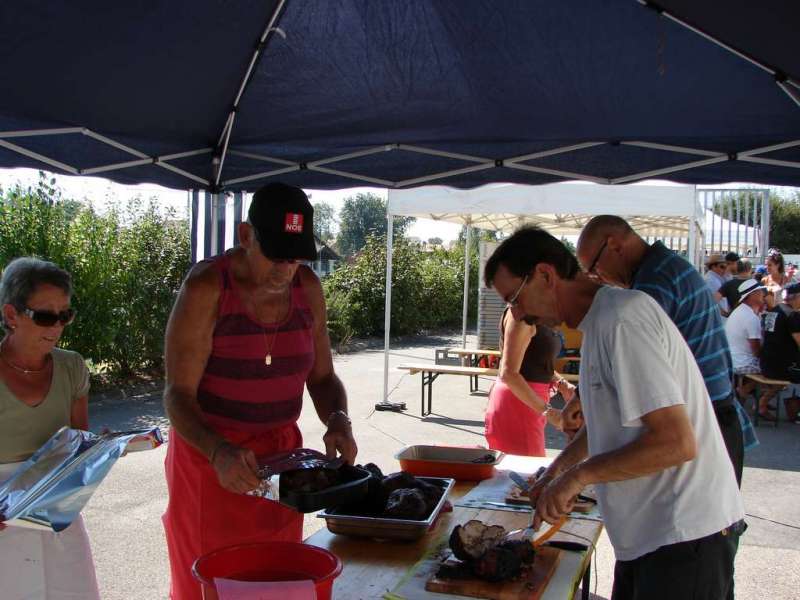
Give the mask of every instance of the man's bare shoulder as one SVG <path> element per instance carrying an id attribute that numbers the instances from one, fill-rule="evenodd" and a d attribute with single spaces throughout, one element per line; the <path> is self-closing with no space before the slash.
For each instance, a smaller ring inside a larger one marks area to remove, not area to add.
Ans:
<path id="1" fill-rule="evenodd" d="M 211 298 L 216 299 L 219 295 L 219 273 L 215 264 L 209 261 L 205 261 L 196 264 L 191 268 L 184 281 L 183 288 L 183 293 L 192 298 L 198 297 Z"/>
<path id="2" fill-rule="evenodd" d="M 302 286 L 308 295 L 310 293 L 319 293 L 320 297 L 322 296 L 322 288 L 320 279 L 308 265 L 300 265 L 297 272 Z"/>

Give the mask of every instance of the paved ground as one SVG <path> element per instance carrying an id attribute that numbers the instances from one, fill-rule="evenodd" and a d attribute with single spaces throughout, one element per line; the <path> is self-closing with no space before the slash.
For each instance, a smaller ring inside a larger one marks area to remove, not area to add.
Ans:
<path id="1" fill-rule="evenodd" d="M 168 592 L 168 564 L 160 518 L 166 504 L 166 488 L 163 475 L 165 448 L 129 455 L 120 461 L 94 496 L 84 513 L 92 542 L 103 599 L 120 600 L 132 597 L 165 598 Z M 381 350 L 370 349 L 335 357 L 336 368 L 347 389 L 362 462 L 373 461 L 386 470 L 397 470 L 394 453 L 405 444 L 429 443 L 452 444 L 482 444 L 486 392 L 470 395 L 465 377 L 442 377 L 434 383 L 434 414 L 422 419 L 419 415 L 420 377 L 390 372 L 391 400 L 407 402 L 406 413 L 374 412 L 372 407 L 381 398 L 383 358 Z M 800 493 L 800 425 L 782 424 L 777 430 L 768 425 L 757 428 L 762 445 L 748 454 L 743 487 L 750 528 L 742 541 L 735 568 L 738 599 L 796 598 L 800 589 L 800 519 L 796 504 Z M 167 422 L 157 393 L 127 399 L 92 402 L 91 411 L 93 430 L 109 427 L 118 430 L 158 425 L 166 431 Z M 433 347 L 456 345 L 461 337 L 424 338 L 394 348 L 390 364 L 433 359 Z M 613 553 L 605 535 L 598 548 L 597 598 L 609 598 L 613 571 Z M 323 449 L 321 424 L 307 401 L 300 423 L 308 447 Z M 548 454 L 554 454 L 564 445 L 560 433 L 548 430 L 547 440 Z M 306 519 L 306 536 L 317 530 L 323 522 L 311 516 Z M 771 522 L 765 519 L 796 525 L 794 529 Z M 482 380 L 481 388 L 487 390 L 490 382 Z M 713 490 L 709 490 L 709 501 L 713 503 Z"/>

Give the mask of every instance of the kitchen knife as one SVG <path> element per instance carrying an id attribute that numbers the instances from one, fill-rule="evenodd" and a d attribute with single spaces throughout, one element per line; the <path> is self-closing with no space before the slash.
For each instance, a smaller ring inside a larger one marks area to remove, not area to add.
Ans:
<path id="1" fill-rule="evenodd" d="M 509 474 L 510 479 L 521 489 L 523 493 L 527 494 L 530 489 L 530 485 L 525 477 L 513 471 L 510 471 Z"/>

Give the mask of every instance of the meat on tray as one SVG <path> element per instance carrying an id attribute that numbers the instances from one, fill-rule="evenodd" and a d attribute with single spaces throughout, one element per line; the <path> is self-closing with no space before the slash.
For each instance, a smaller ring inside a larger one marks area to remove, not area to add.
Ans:
<path id="1" fill-rule="evenodd" d="M 428 517 L 437 505 L 444 491 L 442 488 L 417 478 L 405 472 L 395 473 L 385 476 L 376 465 L 370 463 L 360 468 L 370 472 L 367 495 L 358 503 L 339 508 L 338 513 L 358 516 L 384 517 L 413 520 L 423 520 Z"/>
<path id="2" fill-rule="evenodd" d="M 523 539 L 513 540 L 506 539 L 507 530 L 500 525 L 487 525 L 478 520 L 471 520 L 463 525 L 457 525 L 453 530 L 449 539 L 449 547 L 459 562 L 453 563 L 445 562 L 439 569 L 436 576 L 443 579 L 465 579 L 476 577 L 492 582 L 507 581 L 519 577 L 526 565 L 532 564 L 535 557 L 535 551 L 531 543 Z"/>

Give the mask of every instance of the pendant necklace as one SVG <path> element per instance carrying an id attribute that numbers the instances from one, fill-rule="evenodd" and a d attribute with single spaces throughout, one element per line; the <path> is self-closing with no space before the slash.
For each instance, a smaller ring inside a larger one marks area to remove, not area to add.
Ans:
<path id="1" fill-rule="evenodd" d="M 268 366 L 272 365 L 272 352 L 275 342 L 277 335 L 279 324 L 273 328 L 271 343 L 269 343 L 266 354 L 264 360 L 264 364 Z M 264 331 L 265 347 L 267 347 L 267 337 L 265 329 Z"/>
<path id="2" fill-rule="evenodd" d="M 281 321 L 278 321 L 274 326 L 272 332 L 272 337 L 270 342 L 268 343 L 266 331 L 266 327 L 262 332 L 264 336 L 266 352 L 264 360 L 264 364 L 269 367 L 272 363 L 272 352 L 276 341 L 278 330 L 281 324 Z M 290 296 L 289 308 L 289 312 L 291 312 L 291 298 Z"/>

